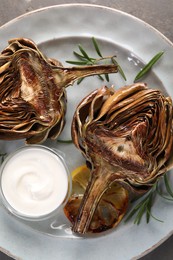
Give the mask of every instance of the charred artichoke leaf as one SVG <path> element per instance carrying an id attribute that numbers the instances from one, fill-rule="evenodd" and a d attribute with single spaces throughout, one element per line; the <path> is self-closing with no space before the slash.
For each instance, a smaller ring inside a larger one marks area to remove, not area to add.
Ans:
<path id="1" fill-rule="evenodd" d="M 72 228 L 74 232 L 80 233 L 84 233 L 88 232 L 91 222 L 100 200 L 107 189 L 115 182 L 121 183 L 129 192 L 130 198 L 143 194 L 150 189 L 157 179 L 172 167 L 173 131 L 173 109 L 171 97 L 166 97 L 158 90 L 154 89 L 150 89 L 143 83 L 138 83 L 115 90 L 104 87 L 94 91 L 80 102 L 75 112 L 72 124 L 72 134 L 73 140 L 78 149 L 80 149 L 82 153 L 91 166 L 92 174 L 82 201 L 79 208 L 75 223 Z"/>
<path id="2" fill-rule="evenodd" d="M 117 72 L 117 66 L 111 65 L 90 66 L 66 68 L 57 60 L 48 58 L 41 52 L 33 41 L 25 38 L 17 38 L 9 41 L 9 45 L 1 52 L 0 57 L 0 139 L 9 140 L 26 138 L 27 143 L 40 143 L 47 139 L 47 138 L 56 139 L 63 129 L 65 122 L 66 104 L 67 100 L 66 95 L 66 87 L 73 84 L 75 80 L 84 77 L 97 74 L 108 73 L 113 73 Z"/>

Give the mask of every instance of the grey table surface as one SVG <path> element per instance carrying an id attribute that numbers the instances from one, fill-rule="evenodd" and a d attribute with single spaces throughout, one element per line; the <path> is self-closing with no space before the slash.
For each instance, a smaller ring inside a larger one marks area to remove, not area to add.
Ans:
<path id="1" fill-rule="evenodd" d="M 65 0 L 67 1 L 59 0 L 0 0 L 0 26 L 13 19 L 21 15 L 26 13 L 43 7 L 61 4 L 70 3 L 84 3 L 102 5 L 110 7 L 126 12 L 135 16 L 143 20 L 148 23 L 154 27 L 167 37 L 167 38 L 173 42 L 173 0 L 117 0 L 87 0 L 83 1 L 81 0 L 75 1 Z M 173 260 L 173 236 L 170 237 L 158 247 L 151 252 L 140 259 L 143 260 L 151 260 L 155 259 L 160 260 Z M 0 252 L 0 260 L 13 259 L 1 252 Z M 128 255 L 126 259 L 128 260 Z"/>

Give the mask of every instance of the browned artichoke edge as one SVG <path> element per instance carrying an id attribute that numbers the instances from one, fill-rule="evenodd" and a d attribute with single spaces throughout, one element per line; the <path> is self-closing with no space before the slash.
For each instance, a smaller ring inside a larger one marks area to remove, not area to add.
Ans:
<path id="1" fill-rule="evenodd" d="M 121 184 L 128 192 L 128 196 L 130 200 L 140 196 L 148 191 L 160 177 L 173 167 L 173 109 L 171 97 L 165 97 L 160 90 L 148 88 L 146 84 L 142 83 L 137 83 L 115 90 L 112 88 L 103 87 L 94 91 L 84 98 L 78 106 L 73 117 L 72 128 L 72 134 L 73 140 L 76 146 L 82 153 L 91 169 L 91 177 L 78 209 L 75 220 L 71 229 L 76 233 L 88 233 L 99 204 L 103 195 L 116 182 Z"/>
<path id="2" fill-rule="evenodd" d="M 98 74 L 109 73 L 116 73 L 118 70 L 116 65 L 101 65 L 66 68 L 62 66 L 61 62 L 54 59 L 47 58 L 39 49 L 37 45 L 32 40 L 24 38 L 9 39 L 9 45 L 0 53 L 0 139 L 5 140 L 25 139 L 28 144 L 42 143 L 48 138 L 55 140 L 61 133 L 65 124 L 65 119 L 67 99 L 66 94 L 66 87 L 73 84 L 79 78 Z"/>

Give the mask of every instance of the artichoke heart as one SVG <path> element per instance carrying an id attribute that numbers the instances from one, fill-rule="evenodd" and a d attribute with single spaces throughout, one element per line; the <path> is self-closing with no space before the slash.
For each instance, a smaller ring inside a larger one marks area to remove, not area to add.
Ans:
<path id="1" fill-rule="evenodd" d="M 95 214 L 105 193 L 116 183 L 125 189 L 128 193 L 128 199 L 129 201 L 142 195 L 148 191 L 160 176 L 173 167 L 173 109 L 171 97 L 165 97 L 159 90 L 153 89 L 149 89 L 145 83 L 136 83 L 132 85 L 125 86 L 117 90 L 111 88 L 103 87 L 94 91 L 82 100 L 75 112 L 72 124 L 72 134 L 73 140 L 77 148 L 81 150 L 91 170 L 91 175 L 83 197 L 77 212 L 73 225 L 72 230 L 77 233 L 86 233 L 92 230 L 93 222 L 96 218 Z M 111 228 L 108 226 L 100 227 L 99 230 L 105 230 Z M 127 208 L 123 206 L 124 214 Z M 125 195 L 124 200 L 128 201 Z"/>
<path id="2" fill-rule="evenodd" d="M 6 140 L 25 139 L 28 144 L 40 143 L 47 139 L 47 138 L 56 139 L 61 132 L 65 123 L 66 103 L 66 87 L 73 84 L 75 80 L 84 77 L 97 74 L 110 73 L 114 73 L 118 71 L 116 65 L 104 65 L 64 68 L 60 62 L 54 59 L 50 59 L 44 56 L 33 41 L 25 38 L 17 38 L 9 41 L 9 45 L 1 52 L 0 57 L 0 139 Z"/>

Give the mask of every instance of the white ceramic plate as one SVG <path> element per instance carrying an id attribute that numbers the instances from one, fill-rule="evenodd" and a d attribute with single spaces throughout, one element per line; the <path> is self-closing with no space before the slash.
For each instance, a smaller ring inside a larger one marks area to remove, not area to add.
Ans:
<path id="1" fill-rule="evenodd" d="M 146 63 L 159 51 L 165 51 L 164 55 L 154 68 L 152 72 L 144 79 L 152 88 L 159 88 L 173 97 L 173 79 L 172 75 L 173 67 L 173 46 L 166 38 L 153 28 L 142 21 L 128 14 L 112 9 L 99 6 L 73 4 L 71 5 L 63 5 L 50 7 L 32 12 L 13 20 L 0 28 L 0 49 L 2 50 L 7 44 L 8 39 L 19 37 L 25 37 L 33 39 L 47 56 L 57 58 L 67 66 L 65 60 L 74 59 L 72 52 L 76 47 L 78 43 L 82 43 L 89 52 L 94 55 L 93 47 L 91 43 L 91 37 L 93 36 L 98 40 L 104 55 L 116 54 L 118 61 L 125 71 L 127 78 L 127 83 L 118 75 L 112 75 L 109 84 L 101 82 L 95 77 L 86 78 L 81 85 L 68 88 L 68 101 L 67 124 L 61 136 L 63 138 L 70 138 L 70 129 L 71 119 L 76 105 L 84 96 L 92 90 L 104 84 L 110 85 L 113 84 L 117 87 L 133 82 L 134 77 L 144 63 Z M 173 208 L 171 204 L 158 198 L 152 213 L 165 221 L 161 223 L 153 220 L 147 225 L 144 220 L 138 227 L 131 222 L 127 223 L 122 222 L 118 228 L 107 234 L 94 238 L 81 239 L 65 238 L 59 238 L 56 233 L 49 236 L 32 229 L 16 220 L 6 213 L 2 207 L 0 207 L 0 245 L 3 250 L 7 250 L 15 257 L 26 260 L 49 259 L 67 259 L 65 260 L 76 259 L 86 260 L 89 259 L 117 259 L 121 260 L 126 259 L 136 258 L 140 255 L 148 252 L 158 245 L 171 235 L 173 230 L 173 224 L 172 220 Z M 78 151 L 71 145 L 59 145 L 58 148 L 66 154 L 67 163 L 70 170 L 83 163 L 83 159 Z M 1 142 L 1 150 L 9 152 L 24 144 L 22 142 Z M 58 146 L 55 142 L 51 143 L 47 142 L 50 146 Z"/>

